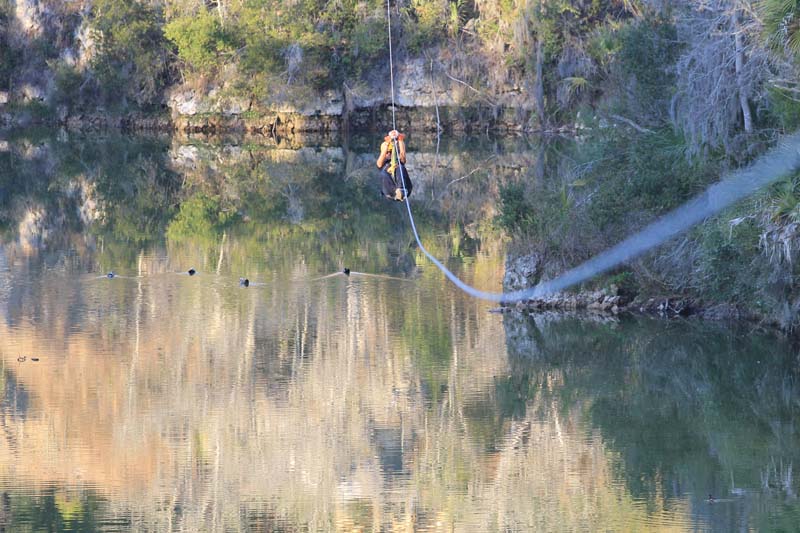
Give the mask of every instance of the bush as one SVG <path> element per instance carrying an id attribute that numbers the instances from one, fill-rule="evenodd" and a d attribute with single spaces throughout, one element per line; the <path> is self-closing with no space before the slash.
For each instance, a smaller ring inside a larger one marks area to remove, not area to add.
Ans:
<path id="1" fill-rule="evenodd" d="M 653 20 L 640 20 L 623 26 L 616 36 L 618 45 L 605 44 L 615 50 L 615 66 L 621 78 L 617 84 L 629 89 L 620 95 L 622 105 L 634 116 L 650 120 L 661 120 L 667 117 L 669 100 L 674 89 L 674 75 L 670 68 L 677 60 L 680 51 L 675 26 L 668 22 L 657 19 Z"/>
<path id="2" fill-rule="evenodd" d="M 498 216 L 498 222 L 503 229 L 512 234 L 528 233 L 535 224 L 534 208 L 525 200 L 525 189 L 520 183 L 512 183 L 500 189 L 500 213 Z"/>
<path id="3" fill-rule="evenodd" d="M 53 98 L 54 105 L 64 104 L 69 105 L 80 102 L 81 98 L 80 92 L 80 88 L 84 80 L 83 76 L 79 71 L 72 67 L 64 65 L 58 65 L 55 70 L 55 79 L 56 91 Z"/>
<path id="4" fill-rule="evenodd" d="M 717 177 L 717 166 L 711 163 L 703 164 L 687 159 L 684 139 L 670 130 L 648 135 L 635 135 L 629 138 L 613 134 L 602 140 L 598 146 L 602 159 L 588 178 L 597 189 L 597 193 L 589 207 L 589 215 L 594 224 L 602 229 L 622 221 L 630 214 L 643 213 L 658 214 L 676 207 L 700 191 Z"/>
<path id="5" fill-rule="evenodd" d="M 230 54 L 237 48 L 232 35 L 224 30 L 218 18 L 207 11 L 203 10 L 195 16 L 187 16 L 174 19 L 164 27 L 165 37 L 177 46 L 179 57 L 196 71 L 206 73 L 213 71 L 217 66 L 222 55 Z"/>
<path id="6" fill-rule="evenodd" d="M 444 36 L 445 22 L 445 7 L 442 2 L 434 0 L 415 0 L 404 12 L 403 26 L 405 43 L 412 52 L 419 53 L 426 47 L 438 41 Z M 382 25 L 386 26 L 385 20 Z"/>
<path id="7" fill-rule="evenodd" d="M 741 209 L 733 208 L 698 228 L 699 255 L 694 268 L 695 283 L 700 289 L 700 295 L 713 301 L 741 302 L 756 308 L 765 298 L 762 291 L 767 284 L 766 275 L 767 265 L 759 249 L 760 228 L 753 218 L 741 217 L 739 223 L 732 225 L 731 220 L 742 214 Z"/>
<path id="8" fill-rule="evenodd" d="M 22 59 L 22 52 L 13 50 L 7 43 L 7 27 L 11 19 L 10 4 L 6 1 L 0 1 L 0 90 L 8 90 L 10 77 Z"/>

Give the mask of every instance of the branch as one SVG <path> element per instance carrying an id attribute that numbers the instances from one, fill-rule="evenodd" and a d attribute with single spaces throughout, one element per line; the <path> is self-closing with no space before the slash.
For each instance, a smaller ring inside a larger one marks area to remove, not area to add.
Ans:
<path id="1" fill-rule="evenodd" d="M 465 179 L 473 174 L 478 171 L 483 169 L 485 164 L 496 157 L 494 154 L 483 161 L 483 165 L 475 168 L 467 174 L 456 179 L 450 181 L 445 187 L 446 188 L 453 184 L 457 182 Z"/>
<path id="2" fill-rule="evenodd" d="M 477 94 L 486 101 L 493 106 L 497 105 L 490 98 L 486 96 L 480 91 L 467 83 L 452 76 L 445 70 L 443 71 L 445 76 L 454 81 L 465 86 Z"/>
<path id="3" fill-rule="evenodd" d="M 641 133 L 654 133 L 653 131 L 647 128 L 640 126 L 633 121 L 624 117 L 612 113 L 609 117 L 615 120 L 623 122 L 627 124 L 636 130 Z"/>

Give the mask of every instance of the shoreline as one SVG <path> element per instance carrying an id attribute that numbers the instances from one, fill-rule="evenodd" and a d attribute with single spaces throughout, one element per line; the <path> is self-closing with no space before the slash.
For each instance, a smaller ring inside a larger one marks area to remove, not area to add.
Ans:
<path id="1" fill-rule="evenodd" d="M 510 313 L 524 313 L 532 315 L 558 313 L 583 313 L 615 317 L 627 315 L 644 316 L 663 319 L 686 318 L 697 318 L 720 322 L 728 321 L 753 324 L 791 336 L 796 334 L 764 315 L 731 303 L 713 303 L 690 297 L 677 295 L 665 296 L 638 294 L 634 296 L 621 294 L 617 291 L 606 289 L 573 293 L 558 293 L 542 298 L 531 299 L 514 303 L 501 303 L 499 307 L 490 310 L 490 312 L 503 314 Z"/>
<path id="2" fill-rule="evenodd" d="M 58 127 L 73 131 L 116 130 L 123 132 L 148 132 L 215 135 L 238 134 L 274 137 L 308 133 L 334 135 L 357 131 L 379 132 L 392 126 L 391 104 L 360 108 L 339 114 L 326 114 L 322 112 L 307 113 L 291 111 L 251 110 L 236 114 L 217 112 L 181 114 L 166 109 L 163 113 L 146 113 L 104 114 L 100 112 L 68 114 L 65 110 L 58 111 L 47 108 L 43 105 L 0 106 L 0 125 L 7 128 L 44 127 Z M 486 134 L 516 136 L 527 134 L 556 134 L 575 133 L 576 127 L 564 125 L 545 129 L 534 127 L 535 117 L 532 111 L 518 108 L 498 106 L 438 107 L 402 107 L 396 106 L 396 127 L 401 130 L 445 134 Z"/>

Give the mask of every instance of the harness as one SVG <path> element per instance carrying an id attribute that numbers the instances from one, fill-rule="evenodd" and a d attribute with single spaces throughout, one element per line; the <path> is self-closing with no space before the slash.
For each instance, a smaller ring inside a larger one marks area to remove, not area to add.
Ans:
<path id="1" fill-rule="evenodd" d="M 396 170 L 399 164 L 397 155 L 397 151 L 395 148 L 395 143 L 390 141 L 390 162 L 388 172 L 394 180 Z"/>

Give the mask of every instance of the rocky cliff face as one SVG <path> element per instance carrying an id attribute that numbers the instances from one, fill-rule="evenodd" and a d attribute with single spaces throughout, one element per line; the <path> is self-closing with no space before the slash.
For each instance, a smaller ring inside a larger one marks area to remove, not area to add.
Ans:
<path id="1" fill-rule="evenodd" d="M 143 129 L 152 128 L 211 133 L 237 131 L 286 135 L 306 131 L 338 131 L 346 129 L 384 128 L 392 123 L 392 94 L 388 69 L 384 73 L 372 72 L 365 79 L 347 81 L 335 89 L 319 91 L 295 84 L 271 85 L 265 98 L 244 94 L 236 86 L 242 75 L 232 63 L 211 81 L 196 81 L 171 87 L 163 94 L 163 104 L 172 123 L 125 121 L 109 118 L 103 109 L 76 111 L 59 93 L 65 83 L 76 83 L 70 76 L 81 76 L 77 83 L 82 87 L 92 78 L 91 68 L 98 49 L 99 35 L 92 27 L 92 1 L 8 0 L 9 5 L 0 15 L 0 46 L 4 42 L 16 57 L 12 79 L 6 88 L 0 83 L 0 123 L 27 123 L 32 118 L 9 113 L 10 104 L 44 103 L 55 113 L 33 119 L 40 122 L 58 122 L 70 128 L 101 127 Z M 527 128 L 533 113 L 532 99 L 525 89 L 508 82 L 491 84 L 490 94 L 454 76 L 454 60 L 443 51 L 431 50 L 432 58 L 408 58 L 394 62 L 394 98 L 398 127 L 435 131 L 439 129 L 520 131 Z"/>
<path id="2" fill-rule="evenodd" d="M 48 101 L 54 93 L 56 72 L 61 66 L 85 71 L 96 52 L 97 43 L 96 36 L 89 26 L 88 19 L 91 2 L 78 0 L 69 2 L 38 0 L 10 0 L 9 18 L 5 28 L 5 40 L 9 48 L 16 52 L 21 58 L 19 69 L 15 76 L 15 81 L 9 89 L 6 99 L 12 101 Z M 50 47 L 54 49 L 45 54 L 35 52 L 36 48 Z"/>
<path id="3" fill-rule="evenodd" d="M 226 82 L 203 89 L 189 86 L 175 86 L 168 94 L 168 106 L 177 129 L 192 132 L 243 130 L 261 133 L 270 132 L 286 134 L 298 131 L 337 131 L 345 128 L 370 129 L 377 124 L 388 125 L 392 123 L 391 108 L 392 98 L 390 80 L 388 76 L 352 88 L 346 84 L 340 89 L 314 93 L 289 86 L 277 88 L 261 101 L 235 94 Z M 396 66 L 394 100 L 396 107 L 395 119 L 400 128 L 433 131 L 443 128 L 458 130 L 469 129 L 484 130 L 489 129 L 510 132 L 523 130 L 530 121 L 533 111 L 530 97 L 517 87 L 508 87 L 500 94 L 486 95 L 451 76 L 440 67 L 436 69 L 424 58 L 406 60 Z M 236 79 L 235 67 L 225 67 L 230 71 L 222 79 Z"/>

